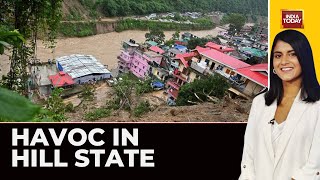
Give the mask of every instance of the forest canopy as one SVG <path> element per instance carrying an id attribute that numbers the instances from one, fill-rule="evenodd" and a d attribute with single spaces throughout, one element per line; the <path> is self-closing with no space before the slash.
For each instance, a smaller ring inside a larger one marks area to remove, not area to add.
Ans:
<path id="1" fill-rule="evenodd" d="M 205 12 L 220 11 L 226 13 L 235 13 L 268 16 L 268 0 L 174 0 L 176 1 L 168 0 L 105 0 L 100 0 L 96 3 L 101 8 L 104 15 L 109 16 L 117 16 L 138 15 L 142 15 L 151 13 L 170 12 L 185 12 L 189 11 L 194 12 Z M 81 0 L 84 1 L 93 1 L 91 0 Z"/>

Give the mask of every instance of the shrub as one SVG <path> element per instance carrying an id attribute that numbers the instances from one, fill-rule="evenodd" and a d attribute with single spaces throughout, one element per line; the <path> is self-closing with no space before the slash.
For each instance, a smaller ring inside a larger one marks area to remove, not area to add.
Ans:
<path id="1" fill-rule="evenodd" d="M 133 111 L 133 115 L 136 117 L 140 117 L 144 114 L 150 111 L 150 105 L 148 101 L 144 101 L 146 102 L 141 102 L 138 104 L 139 105 L 135 107 Z"/>
<path id="2" fill-rule="evenodd" d="M 92 121 L 97 120 L 102 118 L 107 117 L 111 115 L 111 111 L 112 110 L 103 108 L 99 108 L 97 109 L 96 109 L 85 114 L 84 119 L 88 121 Z"/>

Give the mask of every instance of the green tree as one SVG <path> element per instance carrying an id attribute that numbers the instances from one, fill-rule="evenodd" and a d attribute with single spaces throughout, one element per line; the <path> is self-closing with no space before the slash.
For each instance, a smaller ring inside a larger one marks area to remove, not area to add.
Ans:
<path id="1" fill-rule="evenodd" d="M 111 16 L 111 17 L 119 15 L 119 11 L 118 10 L 120 5 L 117 3 L 120 3 L 115 1 L 115 0 L 103 0 L 101 3 L 101 5 L 103 12 L 106 16 Z"/>
<path id="2" fill-rule="evenodd" d="M 177 29 L 173 35 L 172 33 L 172 39 L 175 40 L 179 40 L 180 36 L 180 31 L 178 30 Z"/>
<path id="3" fill-rule="evenodd" d="M 241 14 L 232 13 L 228 15 L 226 15 L 224 16 L 222 20 L 222 21 L 225 25 L 225 23 L 230 23 L 230 28 L 231 30 L 235 29 L 236 32 L 239 32 L 242 28 L 244 25 L 246 21 L 246 17 L 245 16 Z"/>
<path id="4" fill-rule="evenodd" d="M 163 31 L 158 28 L 154 27 L 155 28 L 151 28 L 149 33 L 146 33 L 145 36 L 146 40 L 149 41 L 154 41 L 158 43 L 158 44 L 162 44 L 163 43 L 165 39 L 165 35 Z"/>
<path id="5" fill-rule="evenodd" d="M 31 0 L 27 1 L 17 0 L 1 0 L 1 6 L 2 18 L 5 19 L 7 26 L 18 30 L 25 39 L 29 39 L 20 46 L 15 46 L 12 51 L 10 67 L 10 71 L 8 75 L 7 87 L 13 90 L 19 91 L 25 95 L 27 94 L 26 82 L 28 77 L 27 72 L 27 65 L 31 59 L 36 59 L 36 45 L 39 38 L 39 34 L 42 33 L 45 41 L 48 47 L 54 47 L 54 40 L 57 34 L 57 28 L 59 24 L 61 17 L 61 10 L 62 0 Z"/>
<path id="6" fill-rule="evenodd" d="M 21 47 L 22 43 L 23 43 L 27 42 L 25 40 L 20 33 L 16 30 L 12 31 L 7 31 L 1 32 L 0 30 L 0 55 L 3 54 L 5 49 L 9 49 L 11 47 Z"/>
<path id="7" fill-rule="evenodd" d="M 237 13 L 253 15 L 259 15 L 268 16 L 268 1 L 264 0 L 178 0 L 174 1 L 170 0 L 137 0 L 133 1 L 125 0 L 99 0 L 94 2 L 96 2 L 96 6 L 100 5 L 103 11 L 106 16 L 123 16 L 124 14 L 129 15 L 145 15 L 151 13 L 178 12 L 184 12 L 191 11 L 204 12 L 221 11 L 227 13 Z M 175 20 L 180 21 L 187 19 L 179 14 L 179 13 L 176 13 Z M 92 0 L 85 0 L 86 1 L 94 1 Z M 92 5 L 87 7 L 92 7 Z M 81 0 L 82 3 L 84 0 Z"/>
<path id="8" fill-rule="evenodd" d="M 205 38 L 193 38 L 189 40 L 188 43 L 187 48 L 190 49 L 194 49 L 197 47 L 195 46 L 200 46 L 204 47 L 204 46 L 209 40 Z"/>
<path id="9" fill-rule="evenodd" d="M 177 102 L 176 100 L 177 105 L 189 105 L 196 102 L 215 101 L 224 96 L 225 92 L 229 86 L 228 82 L 224 78 L 217 74 L 213 75 L 215 76 L 209 76 L 205 78 L 200 79 L 200 80 L 196 79 L 194 82 L 183 85 L 179 91 L 178 97 Z"/>
<path id="10" fill-rule="evenodd" d="M 54 122 L 55 121 L 62 121 L 66 119 L 65 115 L 64 117 L 65 111 L 65 105 L 61 96 L 62 93 L 64 89 L 62 88 L 55 88 L 52 92 L 50 96 L 47 100 L 45 104 L 45 109 L 48 110 L 48 111 L 43 114 L 40 114 L 41 118 L 52 118 Z"/>
<path id="11" fill-rule="evenodd" d="M 0 121 L 32 121 L 32 120 L 36 114 L 37 115 L 40 111 L 40 106 L 38 106 L 30 102 L 29 100 L 15 92 L 13 92 L 3 88 L 0 88 L 0 102 L 1 106 L 0 111 Z M 25 42 L 24 38 L 22 36 L 17 30 L 13 31 L 0 32 L 0 55 L 4 53 L 4 49 L 7 48 L 22 46 L 20 45 L 24 42 Z"/>

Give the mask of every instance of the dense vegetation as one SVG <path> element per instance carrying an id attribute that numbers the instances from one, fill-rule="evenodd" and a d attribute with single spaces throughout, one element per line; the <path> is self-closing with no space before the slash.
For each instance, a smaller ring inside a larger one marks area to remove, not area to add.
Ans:
<path id="1" fill-rule="evenodd" d="M 230 30 L 232 31 L 234 28 L 236 32 L 239 32 L 245 23 L 246 21 L 246 17 L 244 15 L 235 13 L 232 13 L 228 15 L 225 15 L 222 19 L 221 23 L 224 24 L 230 23 Z"/>
<path id="2" fill-rule="evenodd" d="M 228 82 L 224 78 L 217 74 L 213 75 L 215 76 L 211 76 L 205 77 L 199 80 L 197 78 L 194 82 L 183 85 L 180 90 L 179 93 L 177 101 L 176 100 L 177 105 L 190 105 L 199 102 L 211 101 L 214 102 L 223 97 L 225 93 L 229 86 Z"/>
<path id="3" fill-rule="evenodd" d="M 145 30 L 156 28 L 158 28 L 162 30 L 178 30 L 176 29 L 185 30 L 201 30 L 212 29 L 214 28 L 214 24 L 210 19 L 202 18 L 195 21 L 194 24 L 175 23 L 169 22 L 149 21 L 142 20 L 128 19 L 123 20 L 119 21 L 115 31 L 120 32 L 126 30 L 132 29 Z"/>
<path id="4" fill-rule="evenodd" d="M 82 37 L 94 35 L 97 33 L 96 30 L 96 23 L 94 22 L 83 22 L 79 21 L 81 22 L 61 22 L 61 26 L 59 28 L 59 33 L 64 36 L 67 37 Z"/>
<path id="5" fill-rule="evenodd" d="M 260 15 L 267 16 L 268 12 L 268 0 L 178 0 L 174 1 L 170 0 L 132 0 L 99 0 L 97 2 L 102 9 L 102 12 L 107 16 L 117 16 L 138 15 L 142 15 L 151 13 L 170 12 L 175 12 L 173 11 L 182 12 L 192 11 L 202 12 L 221 11 L 227 13 L 236 13 L 247 14 Z"/>
<path id="6" fill-rule="evenodd" d="M 0 32 L 17 29 L 23 38 L 29 41 L 23 42 L 21 46 L 13 46 L 10 58 L 11 60 L 10 67 L 10 71 L 5 79 L 6 81 L 1 84 L 9 89 L 17 91 L 27 96 L 27 86 L 26 82 L 28 77 L 27 72 L 27 65 L 32 58 L 36 58 L 36 43 L 41 33 L 48 47 L 52 47 L 56 44 L 54 40 L 57 34 L 57 30 L 61 17 L 61 8 L 62 0 L 57 0 L 53 1 L 49 0 L 35 0 L 31 1 L 11 0 L 2 0 L 0 3 Z"/>

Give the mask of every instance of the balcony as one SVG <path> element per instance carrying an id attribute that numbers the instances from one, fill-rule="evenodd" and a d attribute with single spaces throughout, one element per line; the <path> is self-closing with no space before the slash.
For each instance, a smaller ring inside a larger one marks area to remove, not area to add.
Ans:
<path id="1" fill-rule="evenodd" d="M 175 73 L 174 72 L 173 76 L 178 78 L 185 82 L 187 82 L 188 76 L 187 76 L 179 71 Z"/>
<path id="2" fill-rule="evenodd" d="M 131 58 L 130 57 L 126 58 L 124 58 L 124 57 L 120 55 L 121 56 L 117 56 L 117 60 L 118 59 L 121 61 L 123 61 L 127 63 L 131 63 Z"/>
<path id="3" fill-rule="evenodd" d="M 202 67 L 197 64 L 199 63 L 193 62 L 192 62 L 190 67 L 200 73 L 203 74 L 206 69 L 205 67 Z"/>
<path id="4" fill-rule="evenodd" d="M 119 60 L 118 63 L 120 66 L 127 67 L 128 65 L 129 64 L 123 61 Z"/>
<path id="5" fill-rule="evenodd" d="M 219 74 L 223 76 L 228 79 L 229 79 L 230 76 L 231 75 L 224 72 L 222 71 L 224 70 L 215 70 L 214 72 Z"/>
<path id="6" fill-rule="evenodd" d="M 167 93 L 171 96 L 176 100 L 178 96 L 178 93 L 179 91 L 172 88 L 169 88 L 167 91 Z"/>
<path id="7" fill-rule="evenodd" d="M 171 80 L 169 81 L 167 81 L 167 85 L 171 86 L 172 87 L 177 90 L 179 90 L 180 86 L 179 84 Z"/>

